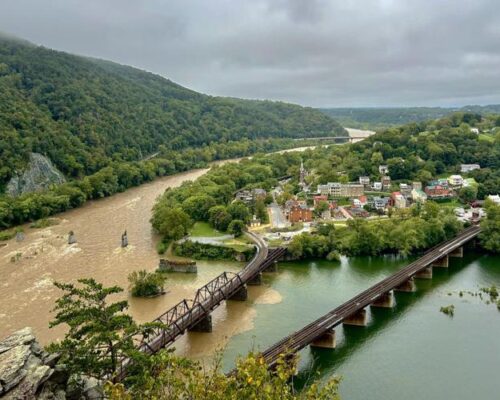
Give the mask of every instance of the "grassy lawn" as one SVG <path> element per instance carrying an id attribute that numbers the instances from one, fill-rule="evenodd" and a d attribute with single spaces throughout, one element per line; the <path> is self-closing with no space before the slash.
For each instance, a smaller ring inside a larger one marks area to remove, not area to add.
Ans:
<path id="1" fill-rule="evenodd" d="M 214 229 L 206 222 L 196 222 L 192 228 L 190 232 L 190 235 L 194 237 L 214 237 L 223 236 L 224 234 Z"/>
<path id="2" fill-rule="evenodd" d="M 223 243 L 225 246 L 230 247 L 237 251 L 241 252 L 249 249 L 252 247 L 249 243 L 249 239 L 248 239 L 243 236 L 241 236 L 243 237 L 224 240 Z"/>
<path id="3" fill-rule="evenodd" d="M 464 205 L 458 199 L 454 198 L 453 199 L 449 199 L 442 201 L 436 202 L 439 206 L 444 207 L 450 208 L 463 207 Z"/>

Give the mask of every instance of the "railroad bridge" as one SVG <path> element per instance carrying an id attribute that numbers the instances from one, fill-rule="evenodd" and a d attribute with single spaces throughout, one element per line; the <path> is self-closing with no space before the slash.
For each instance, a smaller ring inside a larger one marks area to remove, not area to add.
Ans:
<path id="1" fill-rule="evenodd" d="M 196 294 L 193 300 L 184 299 L 151 322 L 158 323 L 150 329 L 147 336 L 136 334 L 133 338 L 139 350 L 147 354 L 153 354 L 175 342 L 176 339 L 187 331 L 206 332 L 212 332 L 212 325 L 211 312 L 226 300 L 243 301 L 247 299 L 247 285 L 260 285 L 262 273 L 276 271 L 276 262 L 286 254 L 286 248 L 279 248 L 269 249 L 263 239 L 252 233 L 247 233 L 256 244 L 256 253 L 252 260 L 238 273 L 224 272 L 197 290 Z M 123 358 L 120 362 L 120 368 L 116 379 L 120 380 L 125 377 L 127 368 L 131 361 Z"/>
<path id="2" fill-rule="evenodd" d="M 394 292 L 399 291 L 411 292 L 416 290 L 414 279 L 431 279 L 433 267 L 448 268 L 449 257 L 463 257 L 463 245 L 475 240 L 481 229 L 477 226 L 471 226 L 463 231 L 454 238 L 444 242 L 427 251 L 422 257 L 403 268 L 391 276 L 379 282 L 301 329 L 284 338 L 263 352 L 262 355 L 270 368 L 274 367 L 280 356 L 284 355 L 291 356 L 308 345 L 316 347 L 335 348 L 335 327 L 341 324 L 363 326 L 367 325 L 366 307 L 384 307 L 389 308 L 394 306 Z M 224 272 L 198 290 L 193 300 L 183 300 L 154 320 L 159 323 L 149 331 L 147 337 L 137 334 L 133 336 L 139 350 L 147 354 L 153 354 L 175 342 L 176 339 L 187 331 L 212 332 L 211 312 L 225 300 L 243 301 L 247 299 L 247 285 L 261 284 L 261 272 L 276 270 L 276 262 L 286 254 L 285 248 L 269 249 L 264 241 L 259 236 L 249 233 L 256 244 L 256 255 L 238 274 Z M 116 380 L 124 379 L 131 360 L 126 358 L 119 361 L 120 365 Z"/>
<path id="3" fill-rule="evenodd" d="M 377 307 L 392 308 L 394 304 L 394 291 L 412 292 L 416 290 L 414 279 L 432 279 L 433 268 L 448 268 L 449 262 L 449 257 L 463 257 L 463 249 L 465 244 L 473 242 L 481 230 L 479 226 L 470 226 L 454 238 L 440 244 L 427 251 L 422 257 L 403 268 L 391 276 L 381 281 L 304 327 L 279 341 L 266 350 L 262 354 L 268 366 L 272 369 L 281 355 L 291 356 L 305 347 L 309 345 L 313 347 L 328 348 L 335 348 L 336 344 L 335 335 L 335 327 L 341 324 L 359 326 L 367 325 L 366 307 Z"/>

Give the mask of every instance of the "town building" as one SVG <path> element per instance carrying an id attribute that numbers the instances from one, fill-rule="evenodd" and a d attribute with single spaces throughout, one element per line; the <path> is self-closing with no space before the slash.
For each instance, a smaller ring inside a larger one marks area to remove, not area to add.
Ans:
<path id="1" fill-rule="evenodd" d="M 309 187 L 305 181 L 305 179 L 308 174 L 307 170 L 304 167 L 302 159 L 301 158 L 301 163 L 299 173 L 299 185 L 302 189 L 304 191 L 309 191 Z"/>
<path id="2" fill-rule="evenodd" d="M 495 204 L 500 205 L 500 197 L 497 193 L 497 195 L 488 195 L 487 198 L 488 199 L 494 202 Z"/>
<path id="3" fill-rule="evenodd" d="M 460 167 L 460 172 L 463 173 L 467 173 L 471 171 L 480 169 L 481 168 L 479 164 L 461 164 Z"/>
<path id="4" fill-rule="evenodd" d="M 313 214 L 311 209 L 307 207 L 307 205 L 302 202 L 291 200 L 289 200 L 287 205 L 285 208 L 285 214 L 288 221 L 292 223 L 305 222 L 311 222 L 313 219 Z"/>
<path id="5" fill-rule="evenodd" d="M 472 127 L 474 128 L 470 128 L 470 132 L 475 134 L 479 134 L 480 133 L 478 128 Z"/>
<path id="6" fill-rule="evenodd" d="M 372 198 L 373 206 L 376 210 L 384 210 L 388 207 L 390 198 L 388 197 L 380 197 L 376 196 Z"/>
<path id="7" fill-rule="evenodd" d="M 313 202 L 315 208 L 319 203 L 324 201 L 327 202 L 328 200 L 328 195 L 322 194 L 321 195 L 317 195 L 313 196 Z"/>
<path id="8" fill-rule="evenodd" d="M 450 175 L 452 176 L 448 177 L 448 181 L 450 186 L 462 186 L 463 184 L 463 179 L 461 175 Z"/>
<path id="9" fill-rule="evenodd" d="M 378 169 L 380 174 L 383 175 L 384 175 L 388 174 L 389 170 L 389 169 L 387 165 L 379 165 Z"/>
<path id="10" fill-rule="evenodd" d="M 386 175 L 382 177 L 381 181 L 383 190 L 389 190 L 391 186 L 391 177 Z"/>
<path id="11" fill-rule="evenodd" d="M 449 198 L 453 196 L 453 191 L 446 186 L 438 185 L 430 185 L 425 187 L 425 192 L 428 198 L 432 199 Z"/>
<path id="12" fill-rule="evenodd" d="M 427 200 L 427 196 L 425 192 L 424 192 L 420 189 L 413 188 L 411 193 L 411 197 L 412 199 L 415 203 L 420 202 L 418 203 L 423 203 Z"/>
<path id="13" fill-rule="evenodd" d="M 257 215 L 253 215 L 253 217 L 251 221 L 250 222 L 250 227 L 259 227 L 261 225 L 261 221 L 260 219 L 255 216 Z"/>
<path id="14" fill-rule="evenodd" d="M 359 179 L 359 183 L 363 185 L 368 186 L 370 183 L 370 177 L 368 176 L 360 176 Z"/>
<path id="15" fill-rule="evenodd" d="M 237 192 L 235 196 L 235 200 L 239 200 L 244 202 L 248 204 L 255 200 L 262 199 L 262 200 L 266 198 L 267 194 L 267 193 L 264 189 L 258 188 L 254 188 L 256 189 L 248 190 L 241 190 Z"/>
<path id="16" fill-rule="evenodd" d="M 406 208 L 406 198 L 399 192 L 394 192 L 391 194 L 391 198 L 390 203 L 393 207 L 398 208 Z"/>
<path id="17" fill-rule="evenodd" d="M 414 181 L 416 182 L 412 182 L 412 189 L 421 190 L 422 190 L 422 182 Z"/>
<path id="18" fill-rule="evenodd" d="M 372 186 L 373 190 L 377 191 L 381 191 L 382 189 L 382 182 L 374 182 Z"/>
<path id="19" fill-rule="evenodd" d="M 402 183 L 399 185 L 401 194 L 405 196 L 411 196 L 411 192 L 412 190 L 411 186 L 405 183 Z"/>
<path id="20" fill-rule="evenodd" d="M 322 195 L 329 195 L 335 198 L 350 197 L 356 197 L 364 194 L 364 186 L 360 184 L 355 183 L 351 183 L 343 184 L 336 182 L 332 182 L 325 185 L 318 185 L 317 192 Z"/>
<path id="21" fill-rule="evenodd" d="M 442 178 L 428 182 L 428 186 L 440 186 L 448 188 L 449 187 L 449 183 L 447 179 L 445 178 Z"/>

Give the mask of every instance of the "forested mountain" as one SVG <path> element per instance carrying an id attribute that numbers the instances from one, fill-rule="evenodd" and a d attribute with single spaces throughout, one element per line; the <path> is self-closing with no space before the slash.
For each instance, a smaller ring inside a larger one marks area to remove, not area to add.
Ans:
<path id="1" fill-rule="evenodd" d="M 428 120 L 441 118 L 455 112 L 471 112 L 483 114 L 496 114 L 500 113 L 500 105 L 496 105 L 480 106 L 472 105 L 459 108 L 425 107 L 375 108 L 324 108 L 319 110 L 335 119 L 345 126 L 356 128 L 376 129 L 405 124 L 413 122 L 419 122 Z"/>
<path id="2" fill-rule="evenodd" d="M 31 152 L 45 154 L 69 178 L 92 174 L 115 161 L 135 161 L 157 151 L 160 145 L 172 150 L 203 146 L 211 143 L 249 139 L 338 135 L 348 135 L 341 126 L 332 119 L 316 110 L 279 102 L 244 100 L 207 96 L 185 88 L 157 75 L 111 62 L 77 56 L 33 45 L 23 41 L 0 35 L 0 171 L 0 189 L 9 180 L 15 171 L 25 166 Z"/>

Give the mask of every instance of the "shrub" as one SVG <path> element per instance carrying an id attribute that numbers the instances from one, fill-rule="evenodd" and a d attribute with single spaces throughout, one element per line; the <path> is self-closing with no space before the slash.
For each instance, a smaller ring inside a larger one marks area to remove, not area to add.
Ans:
<path id="1" fill-rule="evenodd" d="M 163 292 L 163 286 L 167 278 L 162 273 L 156 272 L 149 273 L 145 270 L 141 270 L 139 271 L 135 271 L 128 275 L 128 279 L 130 283 L 130 290 L 133 296 L 138 297 L 149 297 L 158 295 Z"/>

